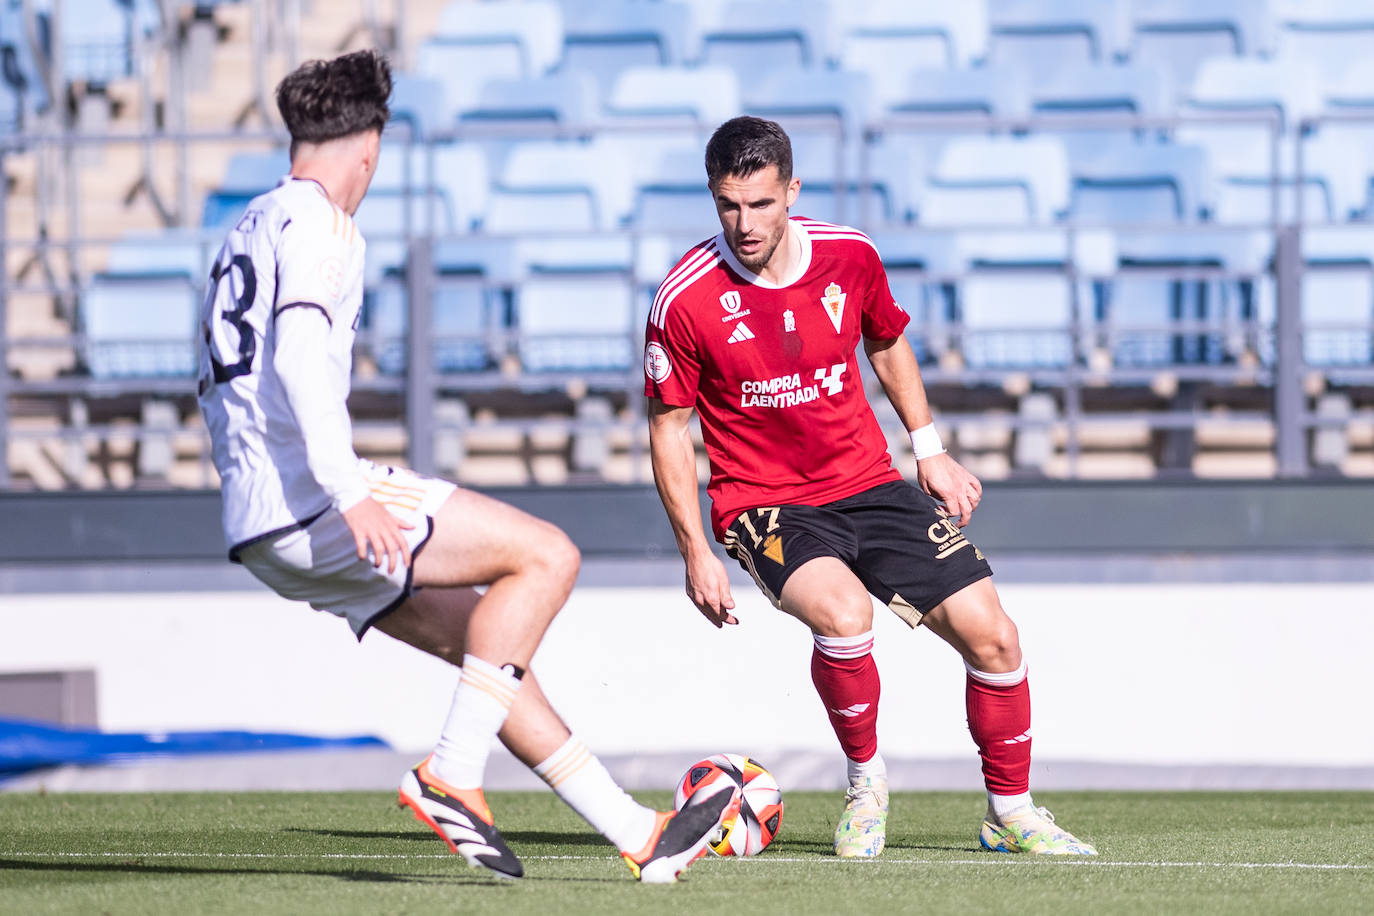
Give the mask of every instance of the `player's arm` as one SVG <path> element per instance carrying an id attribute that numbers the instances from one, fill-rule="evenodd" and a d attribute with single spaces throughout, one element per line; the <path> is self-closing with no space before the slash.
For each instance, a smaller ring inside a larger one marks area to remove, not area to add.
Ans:
<path id="1" fill-rule="evenodd" d="M 716 627 L 739 622 L 730 612 L 734 604 L 725 567 L 711 549 L 703 528 L 698 493 L 695 452 L 689 424 L 693 408 L 671 406 L 656 398 L 649 398 L 650 449 L 655 483 L 673 529 L 679 550 L 685 561 L 687 594 L 704 616 Z"/>
<path id="2" fill-rule="evenodd" d="M 298 286 L 278 305 L 272 318 L 274 325 L 273 368 L 282 385 L 305 445 L 310 471 L 342 515 L 354 536 L 359 558 L 366 559 L 370 548 L 375 566 L 386 562 L 389 573 L 395 570 L 397 562 L 408 567 L 412 558 L 401 529 L 414 527 L 396 518 L 373 498 L 359 467 L 352 443 L 351 423 L 344 400 L 334 397 L 323 382 L 329 375 L 327 343 L 331 327 L 328 293 L 310 297 Z"/>
<path id="3" fill-rule="evenodd" d="M 958 516 L 958 526 L 965 525 L 981 501 L 981 482 L 947 454 L 939 440 L 915 355 L 906 336 L 899 334 L 891 339 L 864 339 L 865 351 L 888 398 L 911 436 L 917 459 L 917 481 L 923 490 L 944 503 L 949 514 Z"/>

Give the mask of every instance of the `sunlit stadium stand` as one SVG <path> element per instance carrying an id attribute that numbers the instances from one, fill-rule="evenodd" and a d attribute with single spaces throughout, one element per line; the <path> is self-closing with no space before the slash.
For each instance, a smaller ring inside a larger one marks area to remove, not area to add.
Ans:
<path id="1" fill-rule="evenodd" d="M 778 119 L 791 133 L 802 193 L 793 213 L 859 227 L 877 240 L 939 410 L 986 474 L 1094 474 L 1072 443 L 1101 423 L 1136 423 L 1148 431 L 1127 466 L 1136 474 L 1374 474 L 1374 70 L 1365 48 L 1374 33 L 1374 9 L 1350 0 L 987 0 L 957 3 L 823 0 L 781 4 L 735 0 L 397 0 L 394 10 L 284 0 L 285 24 L 263 22 L 260 3 L 170 4 L 171 21 L 149 2 L 65 0 L 61 22 L 38 0 L 0 3 L 0 97 L 6 374 L 0 382 L 0 486 L 213 485 L 193 407 L 195 318 L 219 239 L 253 197 L 272 187 L 290 167 L 270 88 L 294 61 L 380 41 L 397 65 L 392 116 L 377 174 L 356 218 L 368 242 L 367 294 L 355 365 L 359 447 L 479 483 L 493 462 L 475 459 L 483 435 L 530 480 L 536 428 L 568 476 L 644 482 L 638 337 L 657 284 L 684 251 L 716 228 L 701 155 L 713 127 L 740 112 Z M 133 471 L 49 475 L 31 456 L 44 435 L 95 452 L 107 429 L 169 422 L 149 401 L 175 405 L 176 450 Z M 1245 421 L 1244 461 L 1204 454 L 1209 439 L 1179 432 L 1200 424 Z M 415 385 L 434 398 L 439 420 L 405 409 Z"/>

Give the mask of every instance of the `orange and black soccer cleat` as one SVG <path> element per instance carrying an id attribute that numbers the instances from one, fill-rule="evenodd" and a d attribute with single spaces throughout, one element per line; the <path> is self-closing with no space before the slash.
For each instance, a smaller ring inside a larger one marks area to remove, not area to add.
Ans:
<path id="1" fill-rule="evenodd" d="M 453 853 L 462 855 L 470 865 L 483 867 L 502 877 L 519 878 L 523 876 L 523 867 L 494 826 L 493 819 L 481 789 L 456 789 L 437 779 L 430 771 L 428 758 L 403 777 L 399 792 L 399 805 L 410 808 L 417 819 L 435 831 Z"/>

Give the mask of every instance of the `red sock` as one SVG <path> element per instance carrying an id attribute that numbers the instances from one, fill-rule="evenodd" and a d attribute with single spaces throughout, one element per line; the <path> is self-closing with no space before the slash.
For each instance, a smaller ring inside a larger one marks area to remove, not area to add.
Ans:
<path id="1" fill-rule="evenodd" d="M 968 668 L 966 704 L 969 729 L 980 753 L 987 791 L 999 795 L 1014 795 L 1029 792 L 1029 774 L 1032 742 L 1030 735 L 1031 714 L 1030 693 L 1024 663 L 1018 671 L 1001 674 L 991 674 Z"/>
<path id="2" fill-rule="evenodd" d="M 871 654 L 873 638 L 870 631 L 855 637 L 830 637 L 816 636 L 811 667 L 812 679 L 844 752 L 849 759 L 859 762 L 869 761 L 877 752 L 876 724 L 880 687 L 878 671 Z"/>

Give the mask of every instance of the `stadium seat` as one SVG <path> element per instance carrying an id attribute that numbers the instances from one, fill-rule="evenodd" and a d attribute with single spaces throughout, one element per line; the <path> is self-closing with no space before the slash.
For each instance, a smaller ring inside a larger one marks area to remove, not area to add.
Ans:
<path id="1" fill-rule="evenodd" d="M 564 29 L 562 58 L 557 71 L 574 70 L 590 73 L 597 81 L 602 96 L 608 93 L 621 72 L 631 67 L 679 65 L 696 56 L 695 32 L 693 28 L 693 6 L 680 2 L 634 2 L 630 0 L 564 0 Z"/>
<path id="2" fill-rule="evenodd" d="M 1374 44 L 1374 7 L 1364 0 L 1276 0 L 1273 11 L 1277 26 L 1277 46 L 1279 59 L 1306 62 L 1316 67 L 1325 84 L 1337 83 L 1352 64 L 1368 57 L 1369 50 Z"/>
<path id="3" fill-rule="evenodd" d="M 908 71 L 904 82 L 895 94 L 882 100 L 889 113 L 935 115 L 944 118 L 954 115 L 968 115 L 1003 119 L 1026 118 L 1030 111 L 1029 80 L 1026 73 L 1018 69 L 981 67 L 967 70 L 920 70 Z"/>
<path id="4" fill-rule="evenodd" d="M 433 131 L 451 128 L 456 112 L 448 101 L 444 81 L 435 77 L 408 73 L 394 73 L 392 93 L 389 102 L 391 121 L 407 125 L 415 138 L 428 137 Z"/>
<path id="5" fill-rule="evenodd" d="M 563 372 L 623 371 L 639 364 L 637 338 L 640 328 L 634 304 L 634 286 L 628 273 L 570 272 L 531 276 L 517 287 L 515 303 L 518 350 L 522 367 L 532 373 Z"/>
<path id="6" fill-rule="evenodd" d="M 106 268 L 93 276 L 80 291 L 77 315 L 77 326 L 83 337 L 81 355 L 85 368 L 96 378 L 191 376 L 196 372 L 195 331 L 210 265 L 219 244 L 205 241 L 193 233 L 170 233 L 128 237 L 112 247 Z"/>
<path id="7" fill-rule="evenodd" d="M 38 69 L 26 30 L 22 9 L 18 4 L 0 3 L 0 134 L 22 129 L 28 125 L 33 115 L 48 110 L 50 100 L 45 83 Z M 35 22 L 38 29 L 45 29 L 48 20 L 46 13 L 36 13 Z"/>
<path id="8" fill-rule="evenodd" d="M 870 74 L 879 97 L 889 97 L 904 87 L 906 72 L 918 69 L 966 69 L 982 61 L 986 55 L 988 38 L 987 6 L 985 0 L 967 0 L 955 3 L 911 3 L 904 0 L 871 0 L 865 3 L 839 3 L 835 5 L 836 29 L 840 36 L 838 62 L 844 69 L 865 71 Z"/>
<path id="9" fill-rule="evenodd" d="M 923 225 L 944 225 L 1046 223 L 1056 219 L 1067 210 L 1069 202 L 1069 167 L 1063 143 L 1050 137 L 1010 138 L 961 137 L 950 141 L 942 149 L 922 196 L 919 218 Z"/>
<path id="10" fill-rule="evenodd" d="M 67 80 L 103 86 L 114 80 L 130 76 L 133 72 L 133 54 L 132 39 L 135 27 L 133 4 L 114 0 L 63 0 L 61 21 L 57 25 L 57 33 L 62 41 L 63 75 Z"/>
<path id="11" fill-rule="evenodd" d="M 1198 147 L 1159 143 L 1143 144 L 1119 140 L 1099 147 L 1095 156 L 1080 158 L 1070 164 L 1073 184 L 1070 214 L 1075 222 L 1112 224 L 1194 222 L 1204 217 L 1212 209 L 1207 197 L 1211 188 L 1206 152 Z"/>
<path id="12" fill-rule="evenodd" d="M 803 135 L 793 140 L 793 175 L 801 180 L 801 193 L 791 213 L 840 224 L 862 224 L 869 227 L 890 221 L 897 213 L 897 198 L 904 193 L 909 195 L 911 191 L 905 186 L 898 190 L 892 183 L 912 180 L 909 173 L 904 174 L 880 157 L 872 157 L 875 167 L 870 169 L 866 186 L 862 181 L 858 165 L 838 159 L 836 148 L 829 138 Z M 912 159 L 919 157 L 919 151 L 911 150 Z"/>
<path id="13" fill-rule="evenodd" d="M 452 0 L 442 10 L 431 40 L 447 46 L 461 48 L 465 51 L 462 77 L 471 78 L 474 71 L 527 78 L 543 75 L 558 63 L 562 55 L 564 23 L 561 5 L 551 0 L 490 0 L 479 4 L 461 0 Z"/>
<path id="14" fill-rule="evenodd" d="M 501 311 L 499 291 L 488 288 L 486 278 L 479 270 L 439 270 L 435 275 L 431 308 L 430 338 L 433 342 L 434 370 L 446 373 L 476 372 L 493 368 L 497 349 L 494 343 L 499 339 Z M 370 293 L 364 326 L 369 335 L 378 369 L 385 374 L 400 374 L 406 371 L 408 359 L 408 297 L 403 269 L 392 269 Z"/>
<path id="15" fill-rule="evenodd" d="M 1108 284 L 1099 285 L 1095 315 L 1115 365 L 1135 367 L 1226 363 L 1237 358 L 1243 351 L 1262 347 L 1264 342 L 1245 339 L 1246 325 L 1259 319 L 1259 305 L 1273 251 L 1273 235 L 1267 232 L 1230 230 L 1195 225 L 1167 231 L 1119 231 L 1115 236 L 1122 272 Z M 1223 270 L 1241 279 L 1181 279 L 1169 276 L 1170 272 L 1200 269 Z M 1189 329 L 1169 330 L 1183 321 L 1192 324 Z"/>
<path id="16" fill-rule="evenodd" d="M 1025 70 L 1035 83 L 1054 78 L 1065 66 L 1105 65 L 1114 62 L 1128 46 L 1127 3 L 1118 0 L 988 0 L 989 38 L 988 63 L 994 66 Z"/>
<path id="17" fill-rule="evenodd" d="M 842 129 L 847 138 L 858 138 L 863 127 L 878 111 L 871 80 L 866 72 L 787 67 L 765 70 L 740 83 L 742 106 L 748 113 L 779 121 L 786 129 L 789 117 L 815 118 L 834 118 L 836 129 Z M 801 128 L 809 133 L 829 132 L 829 128 Z M 797 128 L 788 130 L 791 137 Z"/>
<path id="18" fill-rule="evenodd" d="M 780 68 L 820 68 L 833 55 L 829 43 L 834 32 L 831 4 L 817 0 L 797 0 L 783 5 L 765 0 L 733 0 L 714 6 L 708 19 L 700 24 L 700 63 L 730 67 L 746 82 L 758 73 Z"/>
<path id="19" fill-rule="evenodd" d="M 493 79 L 487 81 L 473 100 L 458 107 L 459 121 L 489 123 L 542 121 L 573 125 L 591 126 L 600 114 L 596 82 L 591 74 L 565 69 L 557 74 L 529 79 Z"/>
<path id="20" fill-rule="evenodd" d="M 642 232 L 676 233 L 703 238 L 717 231 L 716 212 L 706 182 L 702 150 L 694 143 L 686 143 L 674 148 L 664 148 L 651 158 L 652 166 L 636 172 L 633 225 Z"/>
<path id="21" fill-rule="evenodd" d="M 1305 267 L 1302 282 L 1303 358 L 1310 365 L 1319 367 L 1368 366 L 1374 361 L 1374 230 L 1367 226 L 1310 228 L 1302 234 L 1302 245 Z"/>
<path id="22" fill-rule="evenodd" d="M 622 72 L 615 81 L 605 104 L 605 110 L 609 120 L 644 118 L 680 118 L 688 125 L 711 131 L 719 124 L 740 113 L 740 92 L 738 80 L 733 71 L 724 67 L 705 66 L 696 68 L 668 67 L 632 67 Z"/>
<path id="23" fill-rule="evenodd" d="M 628 218 L 633 202 L 628 167 L 614 145 L 578 142 L 536 141 L 515 145 L 497 182 L 493 185 L 483 228 L 492 233 L 587 232 L 620 228 Z"/>
<path id="24" fill-rule="evenodd" d="M 201 223 L 202 228 L 228 229 L 239 217 L 246 206 L 253 198 L 274 188 L 290 171 L 290 158 L 286 149 L 268 152 L 237 153 L 232 156 L 218 185 L 208 192 L 203 207 Z"/>
<path id="25" fill-rule="evenodd" d="M 1071 325 L 1073 313 L 1072 283 L 1066 269 L 1070 259 L 1067 235 L 1058 229 L 1032 232 L 998 232 L 958 233 L 958 255 L 968 272 L 957 284 L 956 312 L 960 352 L 970 369 L 1060 369 L 1074 360 Z"/>
<path id="26" fill-rule="evenodd" d="M 1151 0 L 1131 4 L 1131 42 L 1130 57 L 1133 62 L 1154 64 L 1171 72 L 1173 85 L 1182 90 L 1191 85 L 1201 63 L 1209 57 L 1230 56 L 1251 58 L 1268 56 L 1274 48 L 1275 36 L 1269 0 Z"/>
<path id="27" fill-rule="evenodd" d="M 939 359 L 950 347 L 956 301 L 954 284 L 940 277 L 960 273 L 964 267 L 955 238 L 948 232 L 928 233 L 877 231 L 869 233 L 882 259 L 894 298 L 912 318 L 905 332 L 919 360 Z"/>
<path id="28" fill-rule="evenodd" d="M 1145 141 L 1160 130 L 1103 126 L 1100 121 L 1101 116 L 1135 116 L 1143 118 L 1165 117 L 1174 113 L 1173 94 L 1164 71 L 1149 65 L 1120 64 L 1113 66 L 1065 64 L 1052 77 L 1035 81 L 1030 89 L 1031 105 L 1035 114 L 1084 121 L 1083 127 L 1063 127 L 1045 131 L 1063 139 L 1068 149 L 1071 161 L 1095 158 L 1104 145 L 1116 146 L 1123 137 L 1132 137 Z"/>

